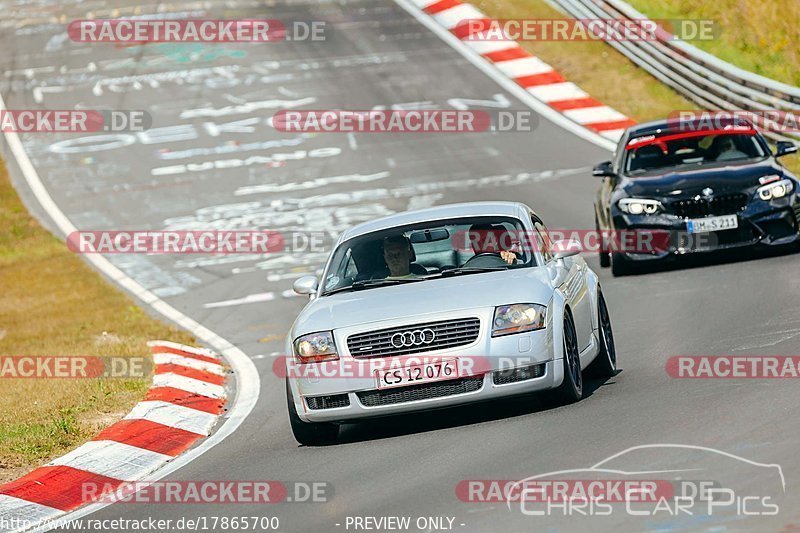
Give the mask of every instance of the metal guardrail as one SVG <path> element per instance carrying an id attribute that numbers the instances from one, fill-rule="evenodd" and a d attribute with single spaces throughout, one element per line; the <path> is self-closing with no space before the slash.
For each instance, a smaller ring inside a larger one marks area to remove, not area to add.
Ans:
<path id="1" fill-rule="evenodd" d="M 672 36 L 666 32 L 659 32 L 657 39 L 639 40 L 606 40 L 605 42 L 627 57 L 638 66 L 703 108 L 710 110 L 786 111 L 800 114 L 800 88 L 745 71 Z M 634 24 L 650 19 L 622 0 L 546 0 L 554 7 L 577 19 L 603 18 L 630 19 Z M 800 134 L 782 134 L 774 132 L 763 132 L 774 141 L 785 140 L 800 143 Z"/>

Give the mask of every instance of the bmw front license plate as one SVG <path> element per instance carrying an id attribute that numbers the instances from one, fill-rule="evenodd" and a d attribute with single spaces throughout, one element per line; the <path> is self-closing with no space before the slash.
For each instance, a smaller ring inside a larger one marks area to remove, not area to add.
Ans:
<path id="1" fill-rule="evenodd" d="M 724 216 L 719 216 L 688 220 L 687 224 L 689 233 L 699 233 L 719 231 L 734 229 L 738 228 L 738 215 L 726 215 Z"/>
<path id="2" fill-rule="evenodd" d="M 378 389 L 382 389 L 412 385 L 458 378 L 458 367 L 455 360 L 444 360 L 434 362 L 408 366 L 400 368 L 393 368 L 376 371 Z"/>

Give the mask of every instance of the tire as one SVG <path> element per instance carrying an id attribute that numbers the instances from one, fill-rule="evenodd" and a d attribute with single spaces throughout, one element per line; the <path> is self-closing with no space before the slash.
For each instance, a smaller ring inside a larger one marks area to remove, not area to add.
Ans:
<path id="1" fill-rule="evenodd" d="M 631 273 L 632 269 L 628 263 L 628 261 L 623 258 L 622 254 L 610 252 L 610 261 L 612 273 L 613 277 L 618 277 L 627 275 Z"/>
<path id="2" fill-rule="evenodd" d="M 590 366 L 594 376 L 605 379 L 612 377 L 617 374 L 617 366 L 616 349 L 610 319 L 605 301 L 602 292 L 598 291 L 598 318 L 600 342 L 600 351 Z"/>
<path id="3" fill-rule="evenodd" d="M 288 380 L 286 382 L 287 404 L 290 424 L 295 440 L 302 445 L 311 446 L 315 446 L 327 444 L 334 442 L 338 436 L 339 428 L 338 424 L 328 423 L 313 423 L 302 421 L 298 416 L 292 396 Z"/>
<path id="4" fill-rule="evenodd" d="M 574 324 L 570 316 L 565 309 L 563 344 L 564 344 L 564 357 L 562 360 L 564 371 L 564 377 L 560 386 L 552 392 L 553 399 L 557 404 L 562 405 L 574 403 L 580 400 L 583 395 L 583 374 L 581 370 L 577 340 Z"/>

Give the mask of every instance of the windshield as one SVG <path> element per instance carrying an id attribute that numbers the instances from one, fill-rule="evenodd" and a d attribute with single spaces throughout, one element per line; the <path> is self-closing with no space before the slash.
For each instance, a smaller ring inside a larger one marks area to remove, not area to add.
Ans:
<path id="1" fill-rule="evenodd" d="M 652 135 L 633 139 L 627 144 L 624 168 L 627 175 L 641 174 L 660 169 L 693 165 L 700 165 L 718 162 L 735 162 L 763 158 L 766 154 L 755 133 L 708 132 L 708 133 L 693 132 L 657 137 Z"/>
<path id="2" fill-rule="evenodd" d="M 446 221 L 429 222 L 370 233 L 344 242 L 335 250 L 326 273 L 323 295 L 350 290 L 359 290 L 446 277 L 534 266 L 535 259 L 530 246 L 520 245 L 520 237 L 526 234 L 524 227 L 518 219 L 503 217 L 473 217 Z"/>

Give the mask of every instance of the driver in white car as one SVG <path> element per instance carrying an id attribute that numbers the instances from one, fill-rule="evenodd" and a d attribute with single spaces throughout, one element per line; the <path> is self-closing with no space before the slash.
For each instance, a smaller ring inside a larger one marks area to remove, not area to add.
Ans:
<path id="1" fill-rule="evenodd" d="M 384 259 L 389 271 L 389 275 L 384 279 L 400 279 L 416 277 L 417 274 L 411 272 L 411 264 L 413 256 L 413 251 L 411 243 L 409 239 L 403 235 L 394 235 L 384 239 L 383 248 Z"/>
<path id="2" fill-rule="evenodd" d="M 503 250 L 497 251 L 498 243 L 503 242 L 501 238 L 502 232 L 507 231 L 501 226 L 497 226 L 490 224 L 473 224 L 469 230 L 469 235 L 472 248 L 475 255 L 483 253 L 494 253 L 499 255 L 507 264 L 514 265 L 517 259 L 517 255 L 514 251 L 508 250 Z M 492 245 L 484 248 L 482 244 L 487 244 L 491 240 Z M 493 234 L 491 239 L 487 236 L 490 231 Z"/>

